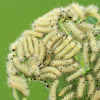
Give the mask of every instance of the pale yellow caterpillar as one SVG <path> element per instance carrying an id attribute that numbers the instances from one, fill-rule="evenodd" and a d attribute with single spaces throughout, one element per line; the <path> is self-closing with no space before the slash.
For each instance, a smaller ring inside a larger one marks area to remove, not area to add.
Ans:
<path id="1" fill-rule="evenodd" d="M 65 49 L 65 47 L 72 39 L 71 35 L 70 37 L 69 35 L 61 44 L 61 45 L 56 48 L 54 52 L 54 54 L 56 54 L 60 52 L 64 47 Z"/>
<path id="2" fill-rule="evenodd" d="M 79 80 L 79 82 L 77 90 L 77 96 L 80 100 L 83 96 L 84 92 L 86 83 L 85 82 L 85 78 L 84 77 L 80 77 Z"/>
<path id="3" fill-rule="evenodd" d="M 37 59 L 38 58 L 39 50 L 39 44 L 37 38 L 33 36 L 32 39 L 32 40 L 34 44 L 34 55 Z"/>
<path id="4" fill-rule="evenodd" d="M 7 60 L 12 60 L 13 58 L 16 54 L 15 50 L 14 52 L 9 53 L 7 58 L 9 59 Z"/>
<path id="5" fill-rule="evenodd" d="M 88 74 L 87 77 L 89 85 L 88 93 L 88 97 L 90 97 L 94 94 L 95 88 L 95 81 L 93 77 L 92 78 L 91 74 Z"/>
<path id="6" fill-rule="evenodd" d="M 100 71 L 99 71 L 96 76 L 99 80 L 100 78 Z"/>
<path id="7" fill-rule="evenodd" d="M 58 76 L 61 76 L 61 73 L 57 68 L 49 66 L 50 67 L 48 67 L 41 69 L 40 73 L 41 72 L 42 73 L 46 73 L 50 72 L 53 73 Z"/>
<path id="8" fill-rule="evenodd" d="M 100 100 L 100 90 L 96 90 L 94 94 L 91 99 L 92 100 Z"/>
<path id="9" fill-rule="evenodd" d="M 68 59 L 74 56 L 81 48 L 82 47 L 80 43 L 79 42 L 73 50 L 72 48 L 72 51 L 65 55 L 64 58 L 64 59 Z"/>
<path id="10" fill-rule="evenodd" d="M 45 35 L 42 33 L 36 32 L 33 30 L 27 30 L 23 32 L 22 35 L 25 36 L 32 36 L 39 37 L 43 37 Z"/>
<path id="11" fill-rule="evenodd" d="M 72 92 L 70 93 L 65 96 L 64 97 L 62 100 L 72 100 L 70 99 L 74 98 L 75 94 L 76 93 Z"/>
<path id="12" fill-rule="evenodd" d="M 22 41 L 19 41 L 18 43 L 17 50 L 16 50 L 19 61 L 22 62 L 24 61 L 24 56 L 25 52 L 24 54 L 24 49 Z"/>
<path id="13" fill-rule="evenodd" d="M 64 23 L 64 25 L 68 30 L 69 32 L 73 32 L 74 37 L 75 35 L 74 39 L 75 37 L 79 40 L 83 40 L 85 38 L 84 34 L 85 33 L 81 31 L 78 27 L 79 26 L 76 26 L 74 22 L 70 21 L 66 22 L 68 23 Z"/>
<path id="14" fill-rule="evenodd" d="M 50 33 L 46 36 L 44 37 L 43 41 L 45 45 L 46 45 L 51 38 L 55 36 L 57 35 L 55 34 L 59 33 L 55 30 L 54 31 Z"/>
<path id="15" fill-rule="evenodd" d="M 58 80 L 55 80 L 52 85 L 50 91 L 50 100 L 56 100 L 56 89 L 59 82 Z"/>
<path id="16" fill-rule="evenodd" d="M 50 50 L 53 46 L 55 42 L 61 38 L 63 37 L 61 36 L 63 35 L 59 34 L 58 35 L 52 38 L 47 44 L 47 49 Z"/>
<path id="17" fill-rule="evenodd" d="M 72 64 L 69 66 L 64 67 L 66 66 L 59 66 L 58 68 L 61 72 L 66 73 L 74 71 L 77 67 L 78 69 L 79 64 L 77 63 L 73 63 L 75 64 Z"/>
<path id="18" fill-rule="evenodd" d="M 29 76 L 32 76 L 33 72 L 32 73 L 32 69 L 30 69 L 27 63 L 23 63 L 21 64 L 18 59 L 19 58 L 14 57 L 13 60 L 14 66 L 20 71 L 24 73 Z"/>
<path id="19" fill-rule="evenodd" d="M 85 13 L 83 9 L 78 5 L 80 4 L 74 3 L 71 5 L 76 14 L 81 18 L 84 18 L 85 17 Z"/>
<path id="20" fill-rule="evenodd" d="M 7 73 L 10 75 L 15 75 L 19 72 L 14 66 L 13 62 L 10 60 L 9 62 L 8 60 L 6 64 L 7 68 Z"/>
<path id="21" fill-rule="evenodd" d="M 90 62 L 93 63 L 96 59 L 97 52 L 96 54 L 96 52 L 92 52 L 90 56 Z"/>
<path id="22" fill-rule="evenodd" d="M 24 37 L 23 36 L 22 41 L 25 54 L 25 57 L 28 58 L 30 57 L 30 55 L 28 47 L 27 39 L 28 38 Z"/>
<path id="23" fill-rule="evenodd" d="M 55 58 L 58 59 L 62 57 L 73 49 L 76 45 L 76 43 L 75 42 L 71 42 L 71 43 L 66 46 L 68 47 L 65 47 L 62 51 L 57 54 Z"/>
<path id="24" fill-rule="evenodd" d="M 100 49 L 100 39 L 98 42 L 97 40 L 97 44 L 99 51 Z"/>
<path id="25" fill-rule="evenodd" d="M 53 60 L 50 65 L 53 66 L 57 67 L 60 66 L 65 66 L 69 65 L 73 63 L 73 59 L 70 59 L 66 60 Z"/>
<path id="26" fill-rule="evenodd" d="M 66 78 L 66 82 L 67 80 L 68 82 L 82 75 L 83 75 L 84 71 L 85 73 L 84 68 L 80 68 L 79 70 L 70 76 Z"/>
<path id="27" fill-rule="evenodd" d="M 69 86 L 64 87 L 58 95 L 59 96 L 61 96 L 67 91 L 73 87 L 73 85 L 69 85 Z"/>
<path id="28" fill-rule="evenodd" d="M 93 72 L 97 72 L 100 68 L 100 58 L 99 58 L 96 64 L 97 65 L 95 65 L 93 70 L 95 71 Z"/>
<path id="29" fill-rule="evenodd" d="M 89 63 L 89 56 L 88 54 L 89 50 L 89 46 L 87 42 L 86 41 L 83 45 L 83 62 L 85 63 Z"/>
<path id="30" fill-rule="evenodd" d="M 9 85 L 13 87 L 14 88 L 15 88 L 21 92 L 24 96 L 28 96 L 29 94 L 29 92 L 27 84 L 25 78 L 24 78 L 20 76 L 10 76 L 9 81 Z"/>

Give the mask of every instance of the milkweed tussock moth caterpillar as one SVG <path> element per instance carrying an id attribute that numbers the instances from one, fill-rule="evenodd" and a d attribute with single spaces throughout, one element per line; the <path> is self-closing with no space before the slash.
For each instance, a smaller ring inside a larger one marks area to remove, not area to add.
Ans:
<path id="1" fill-rule="evenodd" d="M 89 63 L 89 54 L 88 56 L 89 48 L 89 44 L 86 42 L 84 42 L 83 47 L 83 62 L 85 63 Z"/>
<path id="2" fill-rule="evenodd" d="M 64 56 L 64 59 L 69 59 L 75 55 L 82 47 L 83 46 L 79 43 L 78 43 L 75 48 L 73 48 L 71 52 L 70 52 Z"/>
<path id="3" fill-rule="evenodd" d="M 72 41 L 71 43 L 66 46 L 68 47 L 65 47 L 62 51 L 57 54 L 55 58 L 58 59 L 62 57 L 73 49 L 76 45 L 76 43 Z"/>
<path id="4" fill-rule="evenodd" d="M 16 52 L 13 52 L 9 53 L 7 58 L 8 60 L 12 60 L 15 55 L 16 57 Z"/>
<path id="5" fill-rule="evenodd" d="M 72 71 L 76 70 L 77 67 L 78 69 L 79 64 L 77 63 L 73 63 L 75 64 L 71 64 L 70 66 L 63 67 L 65 66 L 59 66 L 58 69 L 59 70 L 64 73 L 72 72 Z"/>
<path id="6" fill-rule="evenodd" d="M 66 66 L 73 63 L 75 61 L 73 59 L 70 59 L 66 60 L 55 60 L 51 61 L 51 64 L 49 65 L 57 67 L 60 66 Z"/>
<path id="7" fill-rule="evenodd" d="M 27 30 L 23 32 L 22 35 L 25 36 L 31 36 L 40 37 L 44 37 L 44 34 L 42 33 L 36 32 L 33 30 Z"/>
<path id="8" fill-rule="evenodd" d="M 99 58 L 96 64 L 97 65 L 95 65 L 93 70 L 95 71 L 93 72 L 97 72 L 100 68 L 100 58 Z"/>
<path id="9" fill-rule="evenodd" d="M 75 94 L 76 93 L 72 92 L 68 94 L 61 100 L 72 100 L 70 99 L 74 98 Z"/>
<path id="10" fill-rule="evenodd" d="M 73 32 L 73 35 L 80 40 L 83 40 L 85 37 L 84 32 L 79 29 L 78 26 L 74 25 L 76 24 L 71 21 L 66 22 L 68 23 L 64 23 L 64 25 L 70 33 L 70 31 Z"/>
<path id="11" fill-rule="evenodd" d="M 89 85 L 88 93 L 88 97 L 90 97 L 94 94 L 95 88 L 95 81 L 93 77 L 92 78 L 91 74 L 88 74 L 87 77 Z"/>
<path id="12" fill-rule="evenodd" d="M 72 38 L 73 37 L 69 36 L 60 44 L 62 45 L 58 46 L 54 52 L 54 54 L 56 54 L 60 52 L 72 39 Z"/>
<path id="13" fill-rule="evenodd" d="M 97 53 L 93 53 L 95 52 L 91 53 L 90 58 L 90 62 L 93 63 L 96 59 L 96 57 Z"/>
<path id="14" fill-rule="evenodd" d="M 55 42 L 61 38 L 63 37 L 61 36 L 63 35 L 59 34 L 57 36 L 52 38 L 47 44 L 47 49 L 50 50 L 53 46 Z"/>
<path id="15" fill-rule="evenodd" d="M 59 80 L 55 80 L 52 85 L 50 91 L 50 100 L 57 100 L 56 97 L 56 92 L 57 86 L 59 82 Z"/>
<path id="16" fill-rule="evenodd" d="M 94 94 L 91 99 L 92 100 L 99 100 L 100 98 L 100 90 L 96 90 Z"/>
<path id="17" fill-rule="evenodd" d="M 15 75 L 19 72 L 14 66 L 14 65 L 12 61 L 7 61 L 6 65 L 7 67 L 7 73 L 10 75 Z"/>
<path id="18" fill-rule="evenodd" d="M 18 59 L 19 58 L 14 57 L 12 61 L 13 61 L 15 67 L 20 71 L 24 73 L 29 76 L 32 76 L 33 73 L 29 67 L 28 64 L 23 63 L 21 64 Z"/>
<path id="19" fill-rule="evenodd" d="M 66 78 L 66 82 L 67 80 L 68 82 L 82 75 L 83 75 L 84 71 L 84 68 L 80 68 L 79 70 L 70 76 Z"/>
<path id="20" fill-rule="evenodd" d="M 76 14 L 81 18 L 84 18 L 85 16 L 85 11 L 80 7 L 78 3 L 74 3 L 71 5 Z"/>
<path id="21" fill-rule="evenodd" d="M 69 86 L 64 87 L 58 95 L 59 96 L 61 96 L 67 91 L 73 87 L 73 85 L 69 85 Z"/>
<path id="22" fill-rule="evenodd" d="M 86 82 L 85 83 L 85 78 L 84 77 L 80 77 L 79 80 L 79 82 L 77 90 L 77 96 L 80 100 L 82 98 L 84 93 Z"/>
<path id="23" fill-rule="evenodd" d="M 42 73 L 46 73 L 50 72 L 53 73 L 58 76 L 61 76 L 61 73 L 57 68 L 49 66 L 50 67 L 48 67 L 41 69 L 40 73 L 41 72 Z"/>
<path id="24" fill-rule="evenodd" d="M 10 76 L 9 81 L 9 85 L 15 88 L 21 92 L 24 96 L 28 96 L 29 94 L 28 86 L 27 85 L 26 80 L 21 77 L 17 76 Z"/>

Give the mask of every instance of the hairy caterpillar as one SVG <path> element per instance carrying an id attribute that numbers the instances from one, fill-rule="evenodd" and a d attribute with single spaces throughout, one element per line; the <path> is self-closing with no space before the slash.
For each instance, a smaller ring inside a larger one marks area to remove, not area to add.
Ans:
<path id="1" fill-rule="evenodd" d="M 10 76 L 9 81 L 9 85 L 15 88 L 21 92 L 21 94 L 22 92 L 24 96 L 28 96 L 29 94 L 29 92 L 27 84 L 25 78 L 24 78 L 20 76 Z"/>
<path id="2" fill-rule="evenodd" d="M 66 78 L 66 82 L 67 80 L 68 82 L 80 76 L 84 73 L 84 68 L 80 68 L 79 70 L 70 76 Z"/>
<path id="3" fill-rule="evenodd" d="M 82 47 L 80 43 L 79 42 L 73 50 L 72 48 L 72 51 L 65 55 L 64 58 L 64 59 L 68 59 L 74 56 L 81 48 Z"/>
<path id="4" fill-rule="evenodd" d="M 36 32 L 33 30 L 27 30 L 23 32 L 22 35 L 25 36 L 32 36 L 39 37 L 43 37 L 44 35 L 44 34 L 37 32 Z"/>
<path id="5" fill-rule="evenodd" d="M 13 61 L 15 67 L 20 71 L 24 73 L 29 76 L 32 76 L 33 73 L 29 67 L 27 63 L 20 63 L 18 59 L 19 58 L 14 57 L 12 61 Z"/>
<path id="6" fill-rule="evenodd" d="M 67 60 L 56 60 L 52 61 L 50 65 L 53 66 L 57 66 L 55 67 L 60 66 L 66 66 L 73 63 L 73 59 L 69 59 Z"/>
<path id="7" fill-rule="evenodd" d="M 89 83 L 88 96 L 89 97 L 90 97 L 94 94 L 95 88 L 95 81 L 91 75 L 92 74 L 88 74 L 87 77 Z"/>
<path id="8" fill-rule="evenodd" d="M 68 46 L 64 48 L 61 52 L 57 54 L 55 58 L 56 58 L 58 59 L 62 57 L 73 49 L 76 45 L 76 43 L 75 42 L 71 42 L 71 43 L 67 45 Z"/>
<path id="9" fill-rule="evenodd" d="M 66 73 L 74 71 L 79 65 L 78 63 L 73 63 L 75 64 L 72 64 L 69 66 L 68 67 L 60 66 L 58 68 L 60 71 Z"/>
<path id="10" fill-rule="evenodd" d="M 57 68 L 53 67 L 49 67 L 51 66 L 41 69 L 41 73 L 47 73 L 49 72 L 53 73 L 58 76 L 61 76 L 61 73 Z"/>
<path id="11" fill-rule="evenodd" d="M 61 100 L 72 100 L 70 99 L 74 98 L 75 94 L 76 93 L 72 92 L 68 94 Z"/>
<path id="12" fill-rule="evenodd" d="M 95 65 L 93 70 L 95 71 L 93 72 L 97 72 L 100 68 L 100 58 L 99 58 L 96 64 L 97 65 Z"/>
<path id="13" fill-rule="evenodd" d="M 58 95 L 59 96 L 61 96 L 67 91 L 73 87 L 73 85 L 69 85 L 69 86 L 64 87 Z"/>
<path id="14" fill-rule="evenodd" d="M 74 33 L 73 34 L 78 40 L 82 40 L 86 37 L 84 37 L 84 32 L 83 32 L 75 25 L 76 24 L 71 21 L 66 22 L 68 23 L 64 23 L 64 25 L 69 31 L 70 33 L 70 31 Z"/>
<path id="15" fill-rule="evenodd" d="M 7 60 L 12 60 L 13 58 L 16 54 L 16 52 L 11 52 L 12 53 L 9 53 L 7 58 L 9 59 Z"/>
<path id="16" fill-rule="evenodd" d="M 83 95 L 86 83 L 85 82 L 85 78 L 84 77 L 80 77 L 79 80 L 79 82 L 77 90 L 77 96 L 80 100 L 83 96 Z"/>
<path id="17" fill-rule="evenodd" d="M 69 35 L 62 43 L 60 46 L 58 46 L 54 52 L 54 54 L 56 54 L 60 52 L 72 39 L 71 35 L 70 37 Z"/>
<path id="18" fill-rule="evenodd" d="M 89 63 L 89 56 L 88 54 L 89 50 L 89 46 L 87 42 L 86 41 L 83 45 L 83 62 L 85 63 Z"/>
<path id="19" fill-rule="evenodd" d="M 56 100 L 56 89 L 59 82 L 59 80 L 55 80 L 52 85 L 50 91 L 50 100 Z"/>

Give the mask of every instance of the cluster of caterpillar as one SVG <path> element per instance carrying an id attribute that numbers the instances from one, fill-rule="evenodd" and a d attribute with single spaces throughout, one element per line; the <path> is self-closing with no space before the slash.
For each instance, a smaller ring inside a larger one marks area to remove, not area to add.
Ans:
<path id="1" fill-rule="evenodd" d="M 86 96 L 84 97 L 84 93 L 86 85 L 88 82 L 88 86 L 87 91 L 88 89 L 87 95 L 88 98 L 92 100 L 99 100 L 100 98 L 100 90 L 98 89 L 97 88 L 96 83 L 100 78 L 100 56 L 98 56 L 100 52 L 100 40 L 96 40 L 96 35 L 99 35 L 98 30 L 100 27 L 100 16 L 98 12 L 98 7 L 91 5 L 87 7 L 86 8 L 76 3 L 74 3 L 64 8 L 60 7 L 61 8 L 56 8 L 33 22 L 31 30 L 27 30 L 23 32 L 21 37 L 16 41 L 10 45 L 9 50 L 10 48 L 10 52 L 8 55 L 7 62 L 8 84 L 10 86 L 15 90 L 19 91 L 23 96 L 28 96 L 29 94 L 28 84 L 26 76 L 37 80 L 41 80 L 44 81 L 48 79 L 53 81 L 50 88 L 50 95 L 49 99 L 52 100 L 57 100 L 57 97 L 62 100 L 71 100 L 74 98 L 81 99 L 86 97 Z M 64 75 L 69 75 L 63 78 L 65 78 L 65 83 L 71 84 L 66 86 L 57 94 L 57 86 L 58 86 L 60 82 L 59 78 L 60 78 Z M 90 23 L 88 23 L 85 21 L 88 15 L 96 18 L 98 21 L 95 25 Z M 75 55 L 80 52 L 82 52 L 82 62 L 77 61 L 77 59 L 75 59 Z M 77 81 L 77 79 L 79 80 L 77 85 L 75 85 L 73 81 Z M 15 98 L 16 100 L 16 94 L 15 96 L 14 94 Z M 87 67 L 89 67 L 88 71 Z M 96 75 L 94 74 L 97 73 Z"/>

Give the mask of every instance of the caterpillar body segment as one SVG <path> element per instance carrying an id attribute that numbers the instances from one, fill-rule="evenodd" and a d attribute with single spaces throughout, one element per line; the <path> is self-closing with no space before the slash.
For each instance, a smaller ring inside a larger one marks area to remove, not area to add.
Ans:
<path id="1" fill-rule="evenodd" d="M 30 69 L 27 63 L 23 63 L 21 64 L 18 59 L 19 58 L 14 57 L 12 61 L 13 61 L 15 67 L 21 72 L 29 76 L 32 76 L 33 74 L 32 70 Z"/>
<path id="2" fill-rule="evenodd" d="M 95 65 L 93 70 L 95 71 L 93 72 L 97 72 L 100 68 L 100 58 L 99 58 L 96 64 L 97 65 Z"/>
<path id="3" fill-rule="evenodd" d="M 100 98 L 100 90 L 96 90 L 91 99 L 92 100 L 99 100 Z"/>
<path id="4" fill-rule="evenodd" d="M 87 77 L 89 85 L 88 93 L 88 97 L 90 97 L 94 94 L 95 88 L 95 81 L 93 77 L 92 77 L 90 73 L 88 76 L 87 74 Z"/>
<path id="5" fill-rule="evenodd" d="M 13 87 L 14 88 L 15 88 L 21 92 L 24 96 L 28 96 L 29 94 L 29 92 L 26 80 L 24 80 L 26 79 L 20 76 L 10 76 L 9 81 L 9 85 Z"/>
<path id="6" fill-rule="evenodd" d="M 75 64 L 71 64 L 70 66 L 63 67 L 65 66 L 60 66 L 58 67 L 59 71 L 63 72 L 64 73 L 68 73 L 76 70 L 77 67 L 78 69 L 79 64 L 77 63 L 73 63 Z"/>
<path id="7" fill-rule="evenodd" d="M 83 77 L 79 78 L 79 82 L 77 90 L 77 96 L 80 100 L 82 98 L 84 93 L 86 82 L 85 83 L 85 79 L 86 78 Z"/>
<path id="8" fill-rule="evenodd" d="M 47 73 L 49 72 L 53 73 L 58 76 L 61 76 L 61 73 L 57 68 L 53 67 L 49 67 L 51 66 L 41 69 L 41 73 Z"/>
<path id="9" fill-rule="evenodd" d="M 59 96 L 61 96 L 67 91 L 73 87 L 73 85 L 69 85 L 69 86 L 64 87 L 58 95 Z"/>
<path id="10" fill-rule="evenodd" d="M 93 63 L 96 59 L 97 53 L 92 52 L 90 56 L 90 62 Z"/>
<path id="11" fill-rule="evenodd" d="M 12 60 L 14 56 L 15 57 L 16 56 L 16 52 L 12 52 L 10 53 L 9 53 L 7 58 L 8 60 Z"/>
<path id="12" fill-rule="evenodd" d="M 80 68 L 79 70 L 70 76 L 66 78 L 66 82 L 67 80 L 68 82 L 82 75 L 83 75 L 84 71 L 84 68 Z"/>
<path id="13" fill-rule="evenodd" d="M 65 55 L 64 58 L 65 59 L 69 59 L 75 55 L 81 48 L 82 47 L 80 43 L 78 43 L 76 47 L 73 49 L 72 50 L 72 51 Z"/>
<path id="14" fill-rule="evenodd" d="M 56 60 L 52 61 L 50 65 L 53 66 L 57 67 L 60 66 L 66 66 L 72 64 L 74 62 L 73 59 L 69 59 L 67 60 Z"/>
<path id="15" fill-rule="evenodd" d="M 62 57 L 66 54 L 70 52 L 76 45 L 76 43 L 75 42 L 71 42 L 71 43 L 66 46 L 68 47 L 65 47 L 62 51 L 57 54 L 55 58 L 58 59 Z"/>
<path id="16" fill-rule="evenodd" d="M 27 30 L 23 32 L 22 35 L 25 36 L 34 36 L 38 38 L 39 37 L 44 37 L 44 34 L 39 32 L 35 32 L 34 30 Z"/>
<path id="17" fill-rule="evenodd" d="M 62 43 L 60 46 L 58 46 L 54 52 L 54 54 L 56 54 L 60 52 L 72 39 L 71 35 L 70 37 L 69 35 Z"/>
<path id="18" fill-rule="evenodd" d="M 70 99 L 74 98 L 75 94 L 76 93 L 72 92 L 68 94 L 61 100 L 72 100 Z"/>
<path id="19" fill-rule="evenodd" d="M 100 71 L 99 71 L 96 76 L 98 80 L 99 78 L 100 80 Z"/>
<path id="20" fill-rule="evenodd" d="M 52 85 L 50 91 L 50 100 L 57 100 L 56 97 L 56 89 L 59 82 L 59 80 L 55 80 Z"/>

